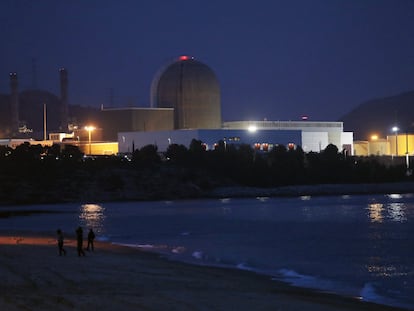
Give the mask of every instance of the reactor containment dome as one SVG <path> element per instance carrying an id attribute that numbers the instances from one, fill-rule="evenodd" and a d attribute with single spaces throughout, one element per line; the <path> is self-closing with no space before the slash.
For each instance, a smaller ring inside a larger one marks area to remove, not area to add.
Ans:
<path id="1" fill-rule="evenodd" d="M 219 83 L 213 71 L 206 65 L 188 56 L 180 56 L 177 60 L 161 69 L 152 81 L 151 90 L 151 106 L 154 108 L 174 108 L 174 129 L 216 129 L 221 128 L 221 112 L 220 89 Z"/>

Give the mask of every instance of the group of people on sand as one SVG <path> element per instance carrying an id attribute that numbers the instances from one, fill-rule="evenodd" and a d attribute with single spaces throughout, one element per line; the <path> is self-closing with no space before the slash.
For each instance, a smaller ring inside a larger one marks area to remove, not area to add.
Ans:
<path id="1" fill-rule="evenodd" d="M 83 249 L 83 231 L 82 227 L 79 226 L 76 230 L 77 250 L 78 256 L 85 256 L 85 253 Z M 61 229 L 57 229 L 57 239 L 59 254 L 59 256 L 66 255 L 66 250 L 63 248 L 64 244 L 64 238 L 63 233 Z M 89 250 L 94 251 L 94 243 L 95 235 L 94 231 L 90 228 L 87 238 L 87 245 L 86 250 L 89 251 Z"/>

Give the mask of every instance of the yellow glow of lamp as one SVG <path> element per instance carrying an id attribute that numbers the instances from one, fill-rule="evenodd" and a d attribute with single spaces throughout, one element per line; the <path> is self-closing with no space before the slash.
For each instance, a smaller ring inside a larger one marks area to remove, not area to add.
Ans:
<path id="1" fill-rule="evenodd" d="M 374 134 L 372 135 L 371 136 L 371 140 L 374 141 L 378 140 L 378 135 Z"/>
<path id="2" fill-rule="evenodd" d="M 91 132 L 95 130 L 95 127 L 93 126 L 85 126 L 84 130 L 85 129 L 87 132 L 88 130 L 88 137 L 89 151 L 89 155 L 91 155 Z"/>

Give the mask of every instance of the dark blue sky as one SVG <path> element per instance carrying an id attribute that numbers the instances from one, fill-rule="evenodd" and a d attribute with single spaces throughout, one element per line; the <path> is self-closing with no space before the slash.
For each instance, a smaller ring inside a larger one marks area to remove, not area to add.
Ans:
<path id="1" fill-rule="evenodd" d="M 36 60 L 36 87 L 59 94 L 58 67 L 68 68 L 70 83 L 69 103 L 93 106 L 108 105 L 112 88 L 115 106 L 148 106 L 151 80 L 162 65 L 183 54 L 188 54 L 210 66 L 215 72 L 221 84 L 223 120 L 295 120 L 305 113 L 313 120 L 336 120 L 365 100 L 396 94 L 414 89 L 414 0 L 279 0 L 257 1 L 195 0 L 191 1 L 155 0 L 148 1 L 62 0 L 1 0 L 0 5 L 1 46 L 0 51 L 0 93 L 9 93 L 8 72 L 17 71 L 20 77 L 20 89 L 27 89 L 33 86 L 32 58 Z"/>

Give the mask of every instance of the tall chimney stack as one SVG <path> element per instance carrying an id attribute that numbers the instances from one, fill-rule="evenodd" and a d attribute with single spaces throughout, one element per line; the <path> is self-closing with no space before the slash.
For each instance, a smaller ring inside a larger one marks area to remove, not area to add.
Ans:
<path id="1" fill-rule="evenodd" d="M 61 125 L 60 123 L 61 130 L 66 131 L 68 130 L 68 74 L 66 69 L 65 68 L 61 68 L 59 69 L 60 75 L 61 96 Z"/>
<path id="2" fill-rule="evenodd" d="M 17 73 L 13 72 L 12 72 L 8 75 L 10 75 L 10 93 L 11 91 L 10 97 L 11 119 L 11 133 L 14 134 L 18 133 L 19 127 L 19 101 L 18 88 L 18 84 Z"/>

